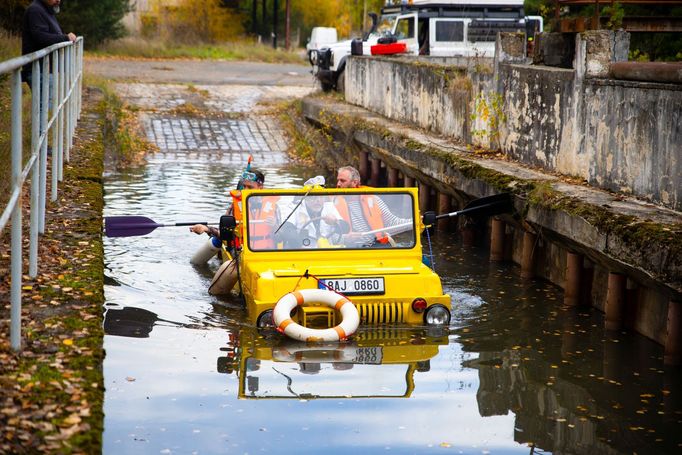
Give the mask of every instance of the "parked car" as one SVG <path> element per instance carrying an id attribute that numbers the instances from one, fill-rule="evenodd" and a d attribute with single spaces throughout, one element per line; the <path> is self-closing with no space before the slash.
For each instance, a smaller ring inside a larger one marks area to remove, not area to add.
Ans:
<path id="1" fill-rule="evenodd" d="M 445 57 L 461 56 L 466 57 L 493 57 L 497 32 L 524 32 L 532 39 L 535 33 L 542 31 L 542 18 L 538 16 L 526 17 L 523 8 L 523 1 L 514 0 L 470 1 L 444 1 L 435 2 L 414 0 L 411 4 L 390 5 L 383 8 L 380 19 L 375 21 L 375 25 L 362 42 L 362 55 L 371 55 L 371 47 L 382 41 L 395 41 L 405 44 L 406 53 L 412 55 L 427 55 Z M 344 72 L 347 58 L 351 53 L 353 40 L 346 40 L 323 47 L 310 55 L 310 61 L 313 66 L 313 73 L 320 82 L 323 90 L 328 91 L 336 87 L 341 92 L 344 86 L 345 78 Z"/>

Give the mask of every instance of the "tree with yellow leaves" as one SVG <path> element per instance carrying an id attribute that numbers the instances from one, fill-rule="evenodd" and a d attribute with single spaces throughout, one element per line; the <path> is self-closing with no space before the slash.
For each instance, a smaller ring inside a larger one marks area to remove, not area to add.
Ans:
<path id="1" fill-rule="evenodd" d="M 220 0 L 179 0 L 172 2 L 158 0 L 153 3 L 151 10 L 153 15 L 156 19 L 156 28 L 161 38 L 169 41 L 189 43 L 193 42 L 216 43 L 235 40 L 244 34 L 243 19 L 240 13 L 233 9 L 223 7 Z"/>

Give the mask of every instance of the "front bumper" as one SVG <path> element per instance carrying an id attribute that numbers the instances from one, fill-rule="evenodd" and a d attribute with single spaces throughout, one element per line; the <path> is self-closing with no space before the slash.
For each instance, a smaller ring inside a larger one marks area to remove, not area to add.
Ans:
<path id="1" fill-rule="evenodd" d="M 331 70 L 327 70 L 321 69 L 316 73 L 316 77 L 323 83 L 329 84 L 333 84 L 336 82 L 335 73 Z"/>

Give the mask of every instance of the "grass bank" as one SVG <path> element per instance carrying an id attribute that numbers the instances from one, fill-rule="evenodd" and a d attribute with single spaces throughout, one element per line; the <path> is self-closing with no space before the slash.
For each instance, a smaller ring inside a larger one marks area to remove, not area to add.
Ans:
<path id="1" fill-rule="evenodd" d="M 144 161 L 145 155 L 158 152 L 158 147 L 147 140 L 140 122 L 139 113 L 137 109 L 128 105 L 121 100 L 115 92 L 109 80 L 85 73 L 84 85 L 98 89 L 102 95 L 99 108 L 102 118 L 106 160 L 114 166 L 125 166 L 138 164 Z"/>
<path id="2" fill-rule="evenodd" d="M 156 40 L 151 40 L 135 37 L 128 37 L 108 42 L 96 49 L 89 51 L 90 54 L 97 56 L 127 57 L 134 58 L 156 58 L 165 59 L 182 58 L 205 59 L 238 60 L 274 63 L 305 63 L 303 53 L 297 50 L 291 51 L 280 49 L 274 49 L 270 46 L 244 41 L 219 44 L 192 44 L 172 43 Z"/>

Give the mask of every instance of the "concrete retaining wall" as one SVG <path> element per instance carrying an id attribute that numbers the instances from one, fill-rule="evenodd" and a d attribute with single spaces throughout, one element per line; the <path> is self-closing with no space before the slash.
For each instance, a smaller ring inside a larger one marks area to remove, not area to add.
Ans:
<path id="1" fill-rule="evenodd" d="M 472 62 L 467 66 L 450 66 L 422 60 L 356 57 L 349 59 L 346 70 L 346 100 L 393 119 L 410 123 L 461 141 L 487 147 L 500 148 L 512 158 L 526 164 L 581 178 L 598 187 L 632 194 L 677 210 L 682 210 L 682 85 L 607 80 L 609 62 L 623 60 L 626 34 L 597 31 L 576 35 L 573 69 L 514 63 L 525 58 L 507 50 L 516 48 L 505 44 L 505 38 L 515 43 L 517 36 L 498 39 L 498 57 L 493 66 Z"/>

